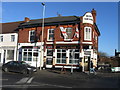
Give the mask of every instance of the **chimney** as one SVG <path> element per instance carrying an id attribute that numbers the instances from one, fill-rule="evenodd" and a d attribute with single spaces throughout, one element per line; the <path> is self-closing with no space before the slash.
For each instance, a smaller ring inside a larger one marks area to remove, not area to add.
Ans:
<path id="1" fill-rule="evenodd" d="M 91 12 L 93 16 L 94 21 L 93 19 L 94 23 L 96 23 L 96 10 L 94 10 L 94 7 Z"/>
<path id="2" fill-rule="evenodd" d="M 31 20 L 27 17 L 25 17 L 24 22 L 29 22 Z"/>

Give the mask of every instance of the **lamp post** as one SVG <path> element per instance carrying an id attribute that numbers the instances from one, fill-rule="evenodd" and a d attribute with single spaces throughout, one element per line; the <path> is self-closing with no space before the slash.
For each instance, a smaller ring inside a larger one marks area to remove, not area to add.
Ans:
<path id="1" fill-rule="evenodd" d="M 41 69 L 41 61 L 43 61 L 43 51 L 44 53 L 43 48 L 43 38 L 44 26 L 44 21 L 45 9 L 45 3 L 42 3 L 43 7 L 43 16 L 42 27 L 42 31 L 41 44 L 41 53 L 40 66 L 40 71 Z"/>

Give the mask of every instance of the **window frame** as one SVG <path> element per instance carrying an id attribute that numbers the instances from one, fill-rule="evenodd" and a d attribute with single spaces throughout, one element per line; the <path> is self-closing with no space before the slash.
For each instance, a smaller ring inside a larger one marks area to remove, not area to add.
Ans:
<path id="1" fill-rule="evenodd" d="M 67 35 L 70 34 L 72 34 L 73 32 L 73 28 L 71 27 L 67 27 L 66 29 L 65 27 Z M 68 33 L 67 30 L 68 29 L 70 28 L 71 30 L 72 31 Z M 65 39 L 72 39 L 72 36 L 71 38 L 69 37 Z M 72 35 L 70 35 L 70 36 L 71 36 Z"/>
<path id="2" fill-rule="evenodd" d="M 39 58 L 39 54 L 38 50 L 35 50 L 31 48 L 23 48 L 22 51 L 22 61 L 33 62 L 37 60 L 37 62 Z M 36 52 L 37 54 L 37 56 L 33 56 L 35 55 Z M 29 56 L 30 54 L 28 53 L 31 53 L 31 56 Z M 27 55 L 24 54 L 25 52 L 26 54 Z M 31 60 L 28 59 L 31 58 Z"/>
<path id="3" fill-rule="evenodd" d="M 0 42 L 3 42 L 3 35 L 1 35 L 0 38 Z"/>
<path id="4" fill-rule="evenodd" d="M 57 64 L 66 64 L 66 57 L 67 57 L 66 55 L 64 59 L 63 56 L 63 54 L 67 55 L 66 50 L 67 49 L 57 49 L 57 55 L 59 54 L 60 54 L 60 58 L 57 57 L 59 56 L 57 56 L 56 63 Z M 64 53 L 64 51 L 65 51 L 65 52 Z M 59 61 L 61 62 L 58 62 Z M 65 62 L 64 63 L 64 61 L 65 61 Z"/>
<path id="5" fill-rule="evenodd" d="M 34 35 L 32 35 L 33 36 L 35 37 L 35 30 L 30 30 L 29 33 L 29 42 L 34 42 L 36 40 L 31 40 L 31 33 L 32 32 L 34 32 Z"/>
<path id="6" fill-rule="evenodd" d="M 11 42 L 15 42 L 15 35 L 11 35 Z"/>
<path id="7" fill-rule="evenodd" d="M 50 31 L 51 30 L 52 30 L 55 31 L 55 29 L 53 28 L 49 29 L 48 30 L 48 34 L 47 41 L 54 41 L 54 31 L 52 34 L 52 31 L 51 32 L 51 34 Z M 51 40 L 52 39 L 48 39 L 50 38 L 50 34 L 52 35 L 53 35 L 53 39 Z"/>
<path id="8" fill-rule="evenodd" d="M 84 27 L 84 40 L 91 41 L 92 40 L 92 36 L 91 38 L 92 34 L 92 28 L 90 27 Z"/>

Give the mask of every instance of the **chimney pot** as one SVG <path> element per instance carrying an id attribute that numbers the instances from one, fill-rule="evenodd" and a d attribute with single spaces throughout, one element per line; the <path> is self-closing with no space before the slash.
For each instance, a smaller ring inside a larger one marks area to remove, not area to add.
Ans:
<path id="1" fill-rule="evenodd" d="M 27 22 L 29 22 L 31 20 L 27 17 L 25 17 L 24 21 Z"/>

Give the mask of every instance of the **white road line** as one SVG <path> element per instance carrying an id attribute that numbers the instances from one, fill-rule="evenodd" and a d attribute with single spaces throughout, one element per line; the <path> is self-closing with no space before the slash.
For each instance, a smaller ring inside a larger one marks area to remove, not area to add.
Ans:
<path id="1" fill-rule="evenodd" d="M 26 78 L 23 78 L 17 82 L 15 83 L 19 84 L 22 83 L 26 83 L 28 81 L 29 77 L 24 77 Z"/>
<path id="2" fill-rule="evenodd" d="M 5 80 L 9 80 L 7 79 L 0 79 L 0 81 Z"/>
<path id="3" fill-rule="evenodd" d="M 27 82 L 27 83 L 31 83 L 31 81 L 32 81 L 34 77 L 31 77 Z"/>
<path id="4" fill-rule="evenodd" d="M 55 85 L 49 84 L 42 84 L 45 85 L 52 86 L 64 88 L 73 88 L 71 87 L 59 85 Z"/>
<path id="5" fill-rule="evenodd" d="M 22 88 L 30 86 L 40 86 L 38 85 L 4 85 L 0 86 L 1 87 L 13 87 L 18 88 Z"/>
<path id="6" fill-rule="evenodd" d="M 37 85 L 44 86 L 51 86 L 55 87 L 68 88 L 72 88 L 72 87 L 60 85 L 51 84 L 45 83 L 33 82 L 37 84 Z"/>

